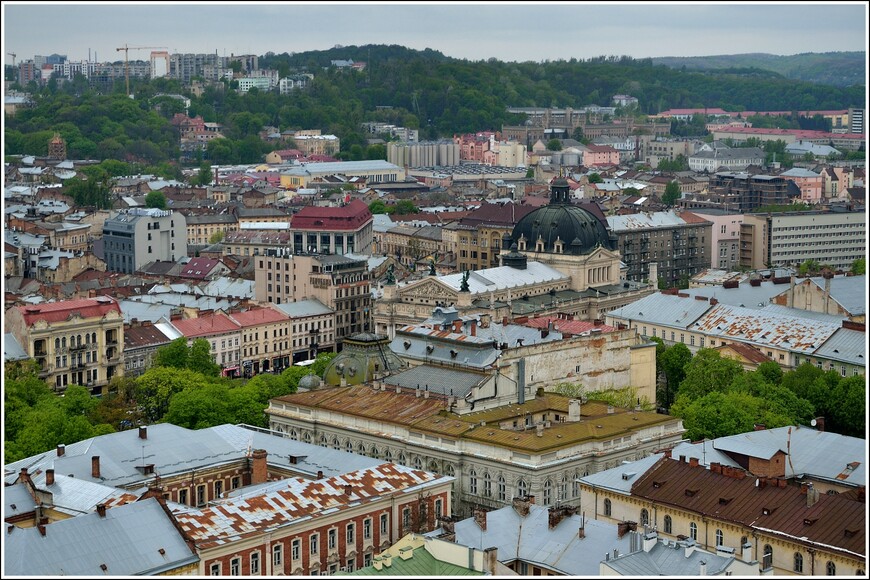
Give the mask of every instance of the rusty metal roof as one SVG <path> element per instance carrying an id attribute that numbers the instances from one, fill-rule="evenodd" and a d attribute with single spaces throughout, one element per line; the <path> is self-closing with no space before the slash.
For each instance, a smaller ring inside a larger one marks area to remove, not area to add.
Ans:
<path id="1" fill-rule="evenodd" d="M 724 304 L 718 304 L 688 327 L 689 331 L 701 332 L 709 335 L 752 343 L 762 346 L 773 347 L 801 353 L 812 353 L 824 343 L 841 325 L 823 321 L 771 313 L 764 310 L 743 308 Z"/>
<path id="2" fill-rule="evenodd" d="M 259 534 L 267 530 L 321 517 L 367 502 L 449 482 L 453 478 L 389 463 L 325 479 L 312 481 L 299 478 L 285 480 L 286 487 L 257 496 L 231 499 L 201 510 L 189 510 L 175 515 L 179 523 L 201 550 L 226 544 Z M 350 493 L 346 494 L 346 486 L 350 486 Z"/>
<path id="3" fill-rule="evenodd" d="M 695 467 L 675 459 L 664 458 L 641 476 L 631 488 L 632 495 L 682 510 L 696 513 L 725 522 L 731 522 L 783 537 L 803 545 L 814 545 L 860 557 L 865 555 L 866 520 L 864 503 L 844 496 L 820 494 L 815 504 L 807 508 L 807 497 L 799 487 L 787 485 L 781 487 L 766 482 L 757 484 L 755 477 L 749 476 L 741 479 L 712 472 L 701 465 Z"/>

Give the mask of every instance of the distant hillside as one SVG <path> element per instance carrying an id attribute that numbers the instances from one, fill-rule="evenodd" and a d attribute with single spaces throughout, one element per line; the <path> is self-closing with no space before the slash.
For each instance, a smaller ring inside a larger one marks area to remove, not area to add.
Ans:
<path id="1" fill-rule="evenodd" d="M 696 57 L 661 57 L 652 59 L 654 64 L 662 64 L 672 68 L 699 71 L 711 71 L 722 72 L 726 69 L 759 69 L 776 73 L 784 78 L 840 87 L 846 87 L 865 84 L 866 64 L 866 52 L 831 52 L 829 53 L 805 53 L 787 56 L 758 53 Z"/>

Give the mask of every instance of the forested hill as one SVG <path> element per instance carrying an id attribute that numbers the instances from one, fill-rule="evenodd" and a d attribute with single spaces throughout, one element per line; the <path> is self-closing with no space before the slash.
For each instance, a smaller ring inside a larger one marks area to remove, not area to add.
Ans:
<path id="1" fill-rule="evenodd" d="M 747 69 L 757 69 L 774 72 L 786 78 L 839 87 L 865 84 L 866 64 L 866 52 L 830 52 L 828 53 L 806 53 L 784 56 L 761 53 L 691 57 L 667 57 L 653 58 L 652 63 L 665 65 L 672 68 L 693 71 L 715 71 Z"/>

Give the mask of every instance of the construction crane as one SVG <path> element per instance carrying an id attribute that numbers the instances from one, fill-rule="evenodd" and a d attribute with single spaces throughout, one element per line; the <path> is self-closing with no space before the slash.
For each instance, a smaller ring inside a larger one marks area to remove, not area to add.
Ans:
<path id="1" fill-rule="evenodd" d="M 131 47 L 126 44 L 124 46 L 116 49 L 116 51 L 125 51 L 125 73 L 126 93 L 129 97 L 130 93 L 129 76 L 129 72 L 128 51 L 131 49 L 135 50 L 148 49 L 165 49 L 168 47 L 147 47 L 137 46 Z"/>

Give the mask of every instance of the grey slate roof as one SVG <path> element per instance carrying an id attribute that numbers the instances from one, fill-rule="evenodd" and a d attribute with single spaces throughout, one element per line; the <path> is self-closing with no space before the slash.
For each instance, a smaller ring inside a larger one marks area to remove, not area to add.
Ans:
<path id="1" fill-rule="evenodd" d="M 414 326 L 406 326 L 400 330 L 389 346 L 392 351 L 401 357 L 422 360 L 460 363 L 467 366 L 482 368 L 491 364 L 499 357 L 501 351 L 492 348 L 492 339 L 487 339 L 480 337 L 465 337 L 460 334 L 448 334 L 448 340 L 452 337 L 452 341 L 431 340 L 427 339 L 430 333 L 438 334 L 429 328 L 422 328 Z M 451 350 L 458 353 L 456 357 L 451 356 Z M 427 351 L 427 346 L 431 346 L 431 352 Z M 407 342 L 409 347 L 404 347 Z M 457 340 L 462 337 L 462 341 Z"/>
<path id="2" fill-rule="evenodd" d="M 586 518 L 585 523 L 585 538 L 580 539 L 578 532 L 582 520 L 580 515 L 566 516 L 553 528 L 549 529 L 549 513 L 547 507 L 531 504 L 529 515 L 522 517 L 511 506 L 487 512 L 487 528 L 484 532 L 472 518 L 455 523 L 456 543 L 462 545 L 480 549 L 496 546 L 499 560 L 504 563 L 520 560 L 532 563 L 538 563 L 569 576 L 599 576 L 599 562 L 604 554 L 617 549 L 621 552 L 628 552 L 630 545 L 630 534 L 618 538 L 616 525 Z"/>
<path id="3" fill-rule="evenodd" d="M 721 575 L 735 559 L 734 555 L 726 556 L 701 550 L 693 550 L 689 556 L 685 556 L 686 548 L 678 543 L 672 542 L 670 546 L 666 546 L 662 541 L 658 541 L 648 552 L 640 551 L 629 554 L 623 554 L 604 563 L 623 576 L 648 577 L 661 576 L 671 576 L 680 577 L 700 575 L 700 565 L 702 561 L 706 564 L 706 575 Z"/>
<path id="4" fill-rule="evenodd" d="M 569 277 L 555 269 L 541 262 L 528 261 L 526 270 L 521 270 L 508 266 L 503 266 L 473 271 L 469 275 L 468 283 L 470 294 L 485 294 L 491 291 L 496 291 L 509 288 L 517 288 L 528 285 L 558 280 L 567 280 Z M 449 286 L 456 291 L 460 290 L 464 272 L 437 277 L 439 281 Z M 521 294 L 517 294 L 515 298 L 519 298 Z"/>
<path id="5" fill-rule="evenodd" d="M 832 278 L 830 287 L 831 297 L 852 315 L 864 315 L 866 312 L 866 288 L 867 282 L 866 275 L 858 276 L 836 276 Z M 822 277 L 814 277 L 810 279 L 823 290 L 825 286 L 825 279 Z"/>
<path id="6" fill-rule="evenodd" d="M 22 483 L 19 483 L 14 485 L 5 487 L 3 491 L 3 514 L 4 518 L 8 518 L 32 512 L 34 511 L 36 503 L 35 499 L 31 495 L 26 485 Z"/>
<path id="7" fill-rule="evenodd" d="M 46 526 L 44 538 L 35 527 L 23 529 L 16 528 L 4 537 L 4 574 L 42 577 L 68 575 L 89 577 L 155 574 L 184 565 L 198 562 L 199 558 L 189 548 L 169 518 L 154 497 L 107 510 L 104 518 L 94 513 L 55 522 Z"/>
<path id="8" fill-rule="evenodd" d="M 762 281 L 760 285 L 755 288 L 746 281 L 739 284 L 739 288 L 725 288 L 721 286 L 694 288 L 680 290 L 681 293 L 687 293 L 692 298 L 699 296 L 717 299 L 720 303 L 749 308 L 763 308 L 769 304 L 771 298 L 789 289 L 788 285 L 777 285 L 770 281 Z"/>
<path id="9" fill-rule="evenodd" d="M 424 390 L 427 385 L 430 392 L 461 397 L 466 396 L 472 388 L 487 381 L 490 377 L 484 374 L 428 365 L 423 364 L 389 376 L 383 379 L 385 384 Z"/>
<path id="10" fill-rule="evenodd" d="M 124 503 L 135 501 L 130 492 L 117 488 L 56 473 L 54 485 L 42 485 L 41 489 L 51 492 L 51 504 L 55 510 L 75 516 L 94 511 L 96 505 L 101 503 L 110 504 L 114 500 Z M 144 493 L 145 489 L 140 490 Z"/>
<path id="11" fill-rule="evenodd" d="M 866 333 L 859 331 L 844 328 L 840 328 L 818 349 L 814 352 L 815 356 L 861 366 L 866 366 Z"/>
<path id="12" fill-rule="evenodd" d="M 314 298 L 294 302 L 272 305 L 279 309 L 292 318 L 297 318 L 330 314 L 334 311 Z"/>

